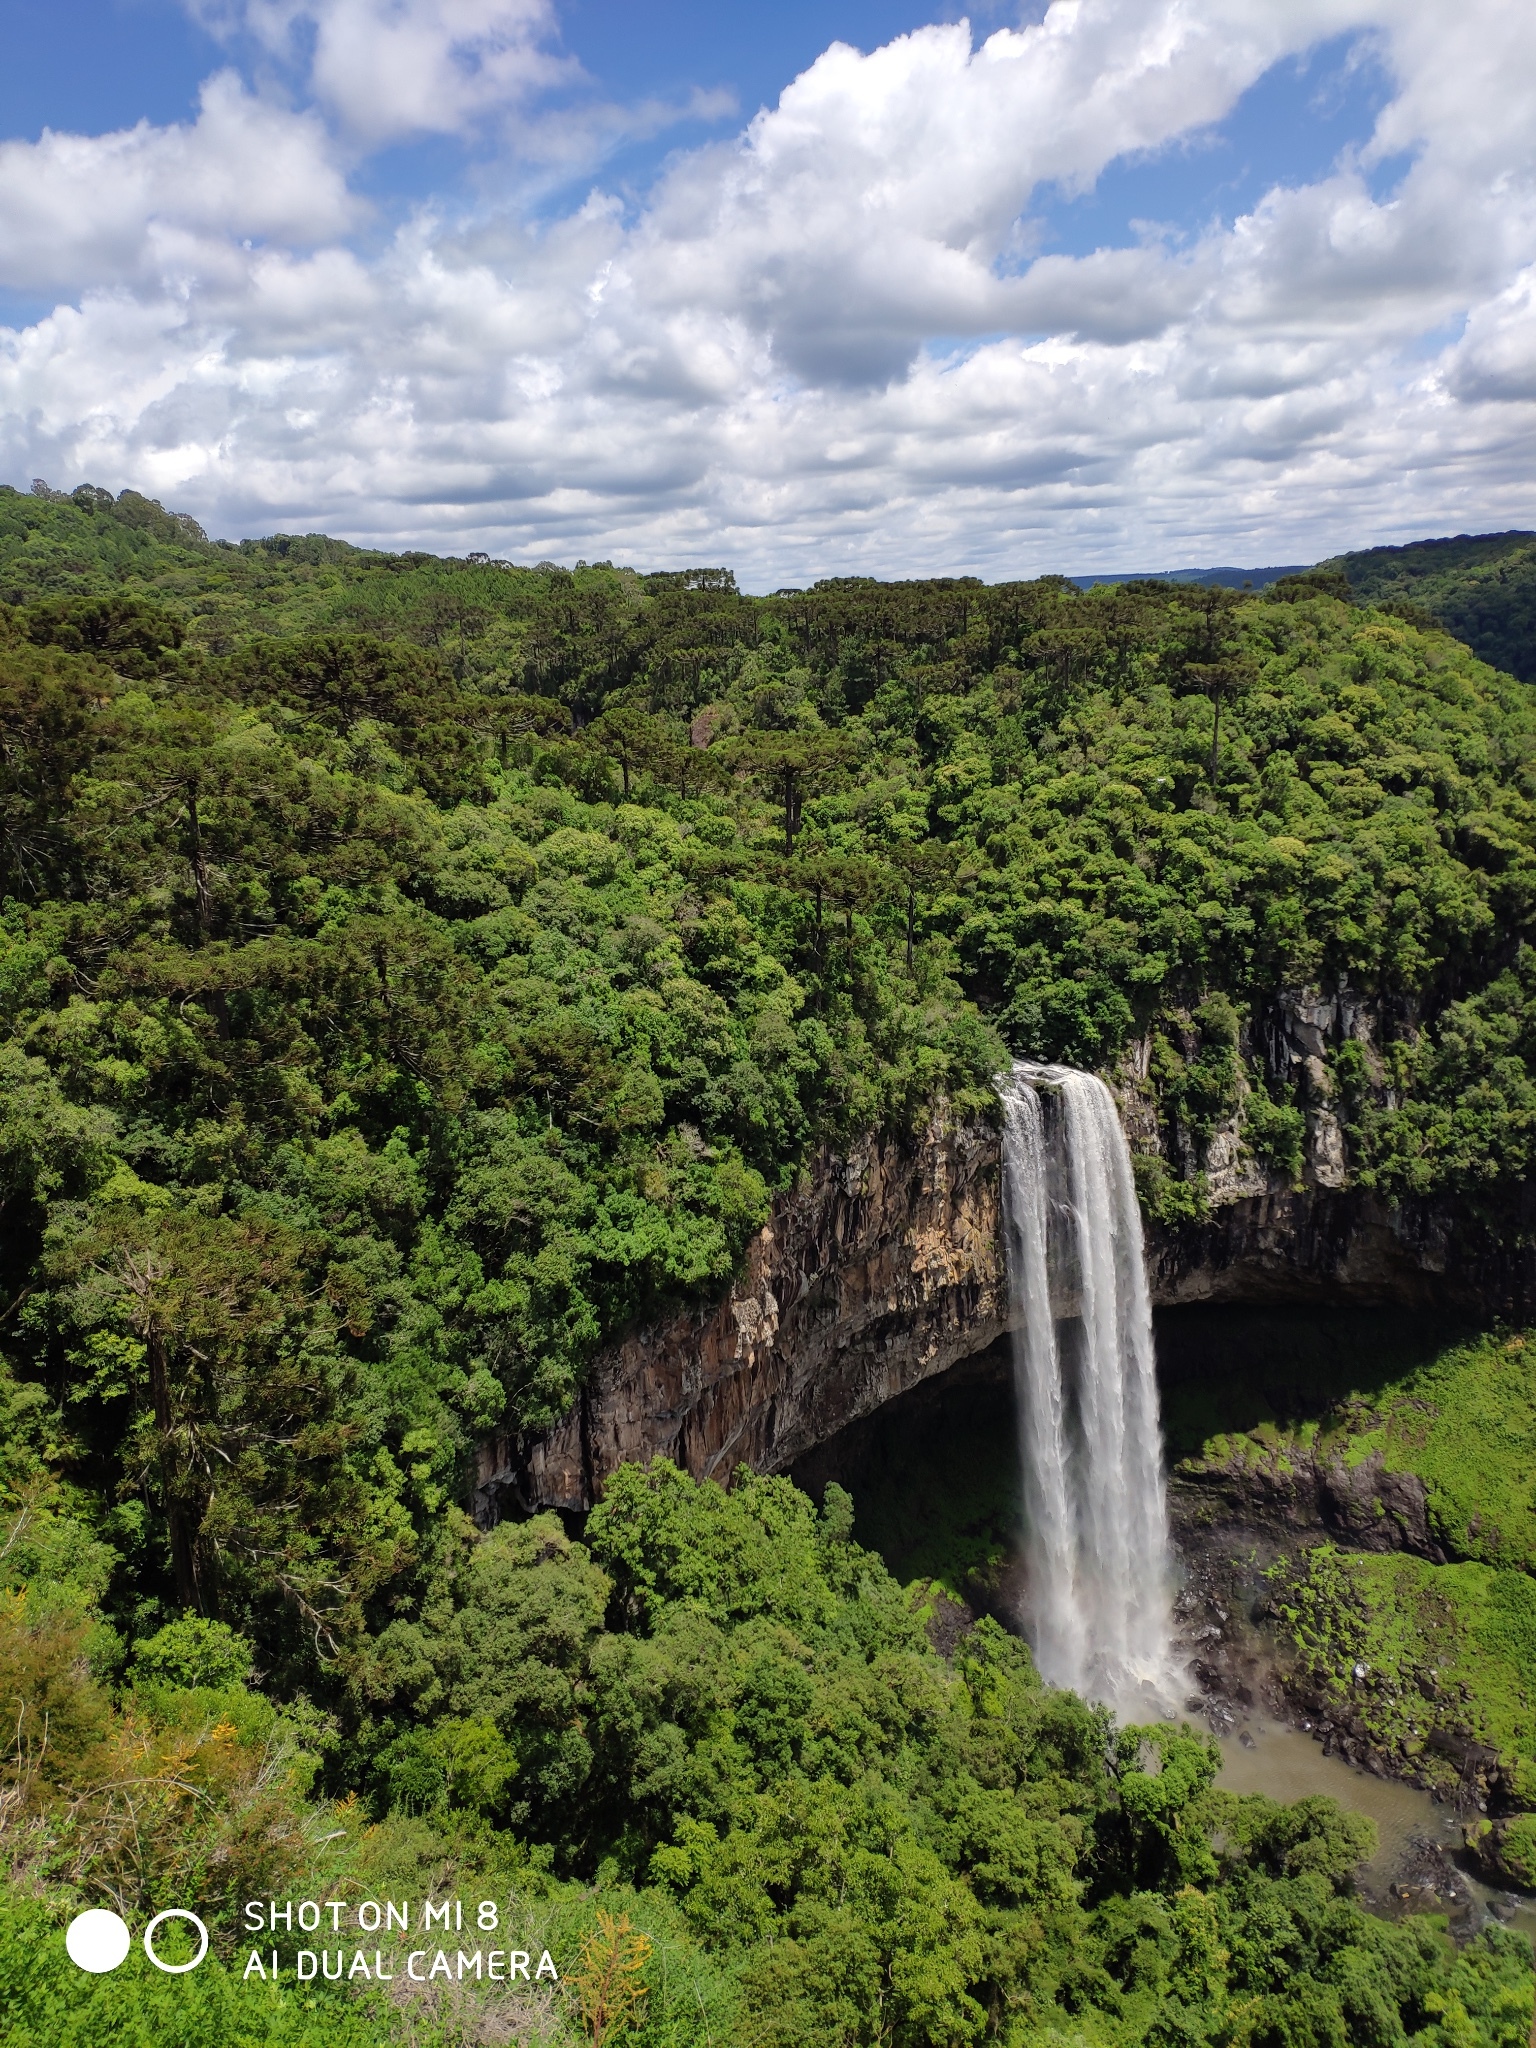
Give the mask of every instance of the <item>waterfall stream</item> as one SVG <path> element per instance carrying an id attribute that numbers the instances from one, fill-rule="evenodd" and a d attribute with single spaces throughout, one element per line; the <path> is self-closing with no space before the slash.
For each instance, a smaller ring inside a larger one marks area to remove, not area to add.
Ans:
<path id="1" fill-rule="evenodd" d="M 1042 1677 L 1135 1718 L 1169 1710 L 1184 1690 L 1172 1648 L 1171 1561 L 1152 1329 L 1139 1213 L 1128 1148 L 1109 1089 L 1097 1077 L 1067 1067 L 1019 1062 L 997 1082 L 1004 1110 L 1004 1224 L 1025 1503 L 1026 1630 Z"/>

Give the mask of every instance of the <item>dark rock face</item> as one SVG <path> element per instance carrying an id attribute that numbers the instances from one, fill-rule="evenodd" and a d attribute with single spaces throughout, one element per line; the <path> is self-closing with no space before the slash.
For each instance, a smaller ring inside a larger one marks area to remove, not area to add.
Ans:
<path id="1" fill-rule="evenodd" d="M 477 1458 L 476 1514 L 489 1522 L 506 1508 L 588 1508 L 617 1463 L 666 1455 L 696 1475 L 726 1478 L 741 1464 L 776 1473 L 890 1399 L 992 1345 L 1007 1329 L 1006 1279 L 1001 1253 L 999 1132 L 991 1121 L 955 1122 L 941 1112 L 917 1138 L 867 1137 L 845 1157 L 822 1153 L 796 1193 L 780 1198 L 725 1300 L 632 1332 L 596 1359 L 574 1412 L 542 1437 L 484 1443 Z M 1381 1020 L 1344 990 L 1327 997 L 1284 991 L 1259 1024 L 1245 1026 L 1239 1050 L 1290 1076 L 1307 1108 L 1303 1184 L 1294 1186 L 1256 1162 L 1243 1141 L 1243 1095 L 1204 1149 L 1209 1214 L 1199 1222 L 1147 1231 L 1147 1259 L 1155 1304 L 1311 1302 L 1519 1316 L 1536 1306 L 1536 1191 L 1521 1189 L 1494 1214 L 1460 1201 L 1389 1203 L 1348 1183 L 1347 1159 L 1323 1056 L 1330 1041 L 1357 1040 L 1373 1058 Z M 1117 1077 L 1123 1120 L 1135 1150 L 1166 1149 L 1148 1078 L 1151 1045 L 1134 1046 Z M 1361 1542 L 1351 1489 L 1365 1482 L 1319 1475 L 1297 1481 L 1324 1525 Z M 1376 1492 L 1372 1496 L 1405 1532 L 1422 1524 L 1422 1505 Z"/>
<path id="2" fill-rule="evenodd" d="M 1418 1474 L 1386 1470 L 1379 1451 L 1351 1467 L 1335 1456 L 1319 1458 L 1313 1450 L 1289 1442 L 1262 1453 L 1251 1438 L 1243 1438 L 1221 1457 L 1184 1460 L 1172 1479 L 1172 1507 L 1177 1524 L 1184 1527 L 1214 1520 L 1281 1535 L 1328 1535 L 1351 1548 L 1379 1552 L 1405 1550 L 1439 1564 L 1448 1560 L 1429 1525 L 1425 1485 Z"/>
<path id="3" fill-rule="evenodd" d="M 624 1460 L 666 1455 L 697 1475 L 725 1478 L 741 1464 L 782 1472 L 848 1424 L 993 1344 L 1007 1329 L 1006 1283 L 1000 1247 L 1000 1142 L 991 1124 L 936 1122 L 915 1141 L 869 1138 L 845 1158 L 823 1155 L 804 1189 L 783 1198 L 749 1250 L 744 1270 L 724 1301 L 634 1332 L 596 1361 L 574 1412 L 548 1434 L 530 1440 L 498 1439 L 480 1448 L 476 1511 L 490 1521 L 507 1506 L 584 1510 L 598 1497 L 604 1477 Z M 1146 1252 L 1157 1305 L 1204 1302 L 1399 1303 L 1428 1310 L 1459 1306 L 1516 1314 L 1535 1299 L 1528 1248 L 1503 1243 L 1486 1222 L 1449 1207 L 1394 1210 L 1355 1191 L 1312 1187 L 1244 1197 L 1177 1231 L 1149 1230 Z M 1269 1490 L 1276 1513 L 1287 1496 L 1304 1519 L 1363 1543 L 1377 1526 L 1376 1498 L 1396 1529 L 1423 1531 L 1423 1502 L 1386 1498 L 1358 1472 L 1277 1477 Z"/>
<path id="4" fill-rule="evenodd" d="M 1280 1184 L 1213 1208 L 1207 1219 L 1172 1230 L 1149 1229 L 1147 1251 L 1153 1297 L 1161 1305 L 1202 1302 L 1294 1302 L 1396 1304 L 1438 1311 L 1466 1309 L 1488 1319 L 1525 1314 L 1536 1301 L 1536 1206 L 1526 1188 L 1489 1213 L 1457 1199 L 1390 1204 L 1366 1190 L 1330 1188 L 1312 1182 L 1298 1190 Z"/>
<path id="5" fill-rule="evenodd" d="M 530 1441 L 499 1439 L 480 1448 L 477 1473 L 476 1513 L 490 1521 L 507 1505 L 585 1509 L 619 1462 L 665 1455 L 696 1475 L 726 1478 L 743 1462 L 761 1471 L 781 1471 L 847 1424 L 994 1342 L 1006 1327 L 1006 1288 L 999 1228 L 999 1148 L 996 1130 L 984 1122 L 956 1124 L 939 1117 L 915 1140 L 870 1137 L 845 1156 L 822 1155 L 803 1189 L 780 1199 L 725 1301 L 635 1332 L 596 1361 L 573 1413 L 546 1435 Z"/>

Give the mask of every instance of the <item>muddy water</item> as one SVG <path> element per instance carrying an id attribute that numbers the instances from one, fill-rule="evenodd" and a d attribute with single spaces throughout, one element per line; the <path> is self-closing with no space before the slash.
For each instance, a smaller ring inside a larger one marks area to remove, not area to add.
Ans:
<path id="1" fill-rule="evenodd" d="M 1377 1855 L 1360 1869 L 1357 1882 L 1362 1904 L 1393 1917 L 1413 1911 L 1445 1912 L 1457 1932 L 1472 1932 L 1493 1917 L 1536 1940 L 1536 1899 L 1489 1889 L 1452 1860 L 1461 1844 L 1461 1827 L 1448 1806 L 1412 1787 L 1359 1770 L 1336 1756 L 1325 1755 L 1320 1743 L 1309 1735 L 1254 1714 L 1219 1739 L 1223 1761 L 1216 1783 L 1234 1793 L 1261 1793 L 1282 1803 L 1322 1795 L 1375 1821 L 1379 1840 Z"/>

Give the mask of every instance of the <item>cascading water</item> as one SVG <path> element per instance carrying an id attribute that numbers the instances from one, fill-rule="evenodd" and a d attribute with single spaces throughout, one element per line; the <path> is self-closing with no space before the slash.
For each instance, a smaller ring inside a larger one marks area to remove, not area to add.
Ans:
<path id="1" fill-rule="evenodd" d="M 997 1082 L 1004 1109 L 1004 1220 L 1026 1515 L 1026 1629 L 1042 1676 L 1125 1713 L 1168 1710 L 1180 1693 L 1180 1675 L 1172 1650 L 1171 1565 L 1150 1305 L 1145 1276 L 1140 1218 L 1128 1149 L 1109 1089 L 1096 1077 L 1067 1067 L 1019 1062 Z"/>

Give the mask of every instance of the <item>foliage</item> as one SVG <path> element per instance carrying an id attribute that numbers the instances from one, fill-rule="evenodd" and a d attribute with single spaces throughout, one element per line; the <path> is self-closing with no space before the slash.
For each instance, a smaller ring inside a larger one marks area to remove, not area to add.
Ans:
<path id="1" fill-rule="evenodd" d="M 479 1535 L 463 1514 L 474 1444 L 563 1414 L 604 1342 L 673 1304 L 711 1300 L 819 1147 L 992 1107 L 991 1078 L 1011 1049 L 1103 1067 L 1143 1054 L 1159 1141 L 1138 1167 L 1149 1204 L 1171 1220 L 1199 1214 L 1218 1132 L 1294 1174 L 1306 1104 L 1256 1061 L 1256 1024 L 1279 988 L 1350 986 L 1377 1003 L 1381 1042 L 1339 1050 L 1331 1077 L 1356 1179 L 1386 1191 L 1509 1191 L 1531 1166 L 1535 801 L 1528 693 L 1451 641 L 1310 580 L 1255 597 L 1194 587 L 839 580 L 754 601 L 722 569 L 656 574 L 368 553 L 315 535 L 224 545 L 140 495 L 0 496 L 0 1484 L 8 1529 L 0 1656 L 19 1713 L 5 1769 L 12 1868 L 47 1895 L 209 1903 L 384 1857 L 519 1873 L 581 1942 L 599 1905 L 654 1940 L 637 2038 L 791 2043 L 1382 2037 L 1492 2040 L 1527 1993 L 1516 1952 L 1377 1927 L 1354 1908 L 1336 1820 L 1226 1824 L 1205 1743 L 1186 1731 L 1111 1732 L 1103 1716 L 1036 1685 L 1023 1648 L 986 1623 L 941 1658 L 916 1601 L 850 1539 L 847 1505 L 748 1477 L 728 1495 L 664 1467 L 618 1474 L 580 1538 L 548 1516 Z M 379 2026 L 461 2028 L 465 2016 L 397 2012 Z"/>
<path id="2" fill-rule="evenodd" d="M 390 1644 L 400 1684 L 439 1713 L 484 1715 L 520 1760 L 502 1814 L 602 1883 L 632 1875 L 674 1896 L 696 1939 L 738 1970 L 756 2041 L 803 2042 L 1038 2040 L 1085 2025 L 1094 2039 L 1138 2041 L 1160 2026 L 1215 2040 L 1257 1998 L 1277 2030 L 1324 2011 L 1346 2029 L 1357 1968 L 1409 2036 L 1423 2026 L 1425 1996 L 1450 1997 L 1451 1958 L 1434 1934 L 1370 1923 L 1346 1897 L 1370 1829 L 1321 1800 L 1293 1809 L 1213 1791 L 1209 1740 L 1168 1726 L 1112 1734 L 1103 1713 L 1038 1685 L 1023 1647 L 984 1621 L 944 1660 L 928 1644 L 910 1596 L 849 1539 L 841 1501 L 822 1516 L 785 1481 L 742 1476 L 730 1494 L 662 1466 L 622 1469 L 578 1545 L 549 1517 L 479 1539 L 412 1632 Z M 1496 2040 L 1528 2006 L 1522 1947 L 1492 1945 L 1489 1994 L 1464 1995 L 1473 2040 Z M 1334 1956 L 1359 1950 L 1342 1976 Z"/>
<path id="3" fill-rule="evenodd" d="M 136 1945 L 118 1972 L 89 1978 L 67 1959 L 56 1914 L 36 1899 L 0 1890 L 0 2048 L 132 2048 L 348 2048 L 377 2048 L 386 2037 L 362 2014 L 349 2011 L 342 1999 L 315 1994 L 314 1987 L 284 1988 L 242 1982 L 235 1971 L 214 1957 L 189 1976 L 166 1976 L 152 1967 Z"/>
<path id="4" fill-rule="evenodd" d="M 1536 533 L 1512 531 L 1501 534 L 1436 540 L 1366 550 L 1342 556 L 1330 566 L 1343 573 L 1354 593 L 1366 602 L 1384 604 L 1418 623 L 1436 622 L 1472 647 L 1481 659 L 1527 682 L 1536 682 Z"/>
<path id="5" fill-rule="evenodd" d="M 1276 1611 L 1299 1656 L 1298 1675 L 1309 1701 L 1425 1782 L 1454 1792 L 1470 1746 L 1488 1752 L 1506 1806 L 1536 1806 L 1536 1521 L 1530 1474 L 1536 1467 L 1536 1346 L 1527 1334 L 1498 1332 L 1455 1345 L 1336 1400 L 1319 1421 L 1280 1429 L 1270 1422 L 1247 1434 L 1215 1438 L 1186 1471 L 1256 1462 L 1276 1478 L 1307 1460 L 1322 1468 L 1413 1475 L 1423 1483 L 1428 1535 L 1451 1564 L 1410 1556 L 1351 1555 L 1325 1543 L 1294 1560 L 1277 1577 Z"/>
<path id="6" fill-rule="evenodd" d="M 1448 1557 L 1536 1572 L 1536 1503 L 1530 1480 L 1536 1465 L 1536 1333 L 1498 1331 L 1436 1351 L 1408 1367 L 1375 1374 L 1369 1388 L 1344 1384 L 1318 1422 L 1222 1438 L 1206 1445 L 1207 1458 L 1216 1463 L 1229 1456 L 1261 1455 L 1267 1462 L 1305 1457 L 1351 1469 L 1376 1459 L 1385 1473 L 1412 1473 L 1423 1481 L 1429 1529 Z"/>
<path id="7" fill-rule="evenodd" d="M 599 1910 L 596 1927 L 583 1944 L 576 1967 L 568 1981 L 579 2002 L 583 2022 L 594 2048 L 600 2048 L 616 2034 L 631 2031 L 649 1993 L 643 1975 L 653 1947 L 650 1936 L 632 1929 L 627 1915 L 615 1915 Z"/>
<path id="8" fill-rule="evenodd" d="M 1210 1739 L 1172 1726 L 1113 1731 L 1104 1712 L 1038 1685 L 1023 1646 L 987 1621 L 963 1635 L 948 1661 L 930 1646 L 911 1596 L 849 1538 L 846 1500 L 821 1513 L 786 1481 L 742 1476 L 730 1494 L 660 1465 L 622 1470 L 580 1544 L 550 1516 L 476 1538 L 465 1528 L 414 1619 L 385 1629 L 372 1682 L 383 1725 L 406 1702 L 405 1727 L 437 1737 L 438 1774 L 425 1799 L 386 1747 L 375 1754 L 372 1827 L 350 1801 L 299 1828 L 300 1863 L 197 1875 L 187 1812 L 157 1810 L 152 1831 L 166 1847 L 161 1878 L 217 1918 L 217 1940 L 231 1947 L 234 1902 L 249 1895 L 502 1895 L 561 1952 L 587 2028 L 646 2041 L 742 2040 L 807 2043 L 1043 2042 L 1077 2027 L 1108 2043 L 1159 2038 L 1228 2041 L 1255 2011 L 1276 2039 L 1309 2025 L 1354 2039 L 1368 2012 L 1386 2040 L 1514 2043 L 1532 2014 L 1529 1951 L 1493 1934 L 1458 1957 L 1433 1929 L 1371 1922 L 1347 1896 L 1371 1829 L 1319 1799 L 1291 1808 L 1214 1791 Z M 229 1756 L 273 1736 L 273 1708 L 237 1685 L 217 1694 L 141 1680 L 116 1701 L 102 1696 L 65 1784 L 38 1800 L 21 1867 L 142 1910 L 161 1896 L 153 1883 L 125 1895 L 120 1847 L 73 1826 L 93 1784 L 92 1742 L 172 1743 L 183 1784 L 211 1746 Z M 236 1987 L 214 1967 L 176 2039 L 285 2039 L 313 2010 L 259 1986 L 233 2016 L 213 2017 Z M 493 2007 L 470 1999 L 373 2006 L 368 2039 L 474 2040 Z M 110 1998 L 50 1963 L 55 1934 L 17 1996 L 73 2015 Z M 153 1990 L 133 1975 L 111 1993 L 132 2016 Z M 204 1803 L 239 1805 L 203 1768 Z M 1454 2010 L 1460 2035 L 1434 2030 Z"/>
<path id="9" fill-rule="evenodd" d="M 1431 1526 L 1451 1556 L 1536 1572 L 1536 1504 L 1530 1477 L 1536 1466 L 1536 1335 L 1495 1333 L 1473 1343 L 1453 1348 L 1377 1397 L 1368 1413 L 1341 1417 L 1344 1456 L 1356 1461 L 1379 1443 L 1387 1470 L 1416 1471 L 1425 1481 Z"/>
<path id="10" fill-rule="evenodd" d="M 1407 1554 L 1346 1553 L 1326 1543 L 1305 1553 L 1284 1582 L 1278 1610 L 1300 1654 L 1300 1674 L 1335 1719 L 1360 1723 L 1371 1744 L 1406 1761 L 1425 1782 L 1452 1793 L 1459 1781 L 1467 1742 L 1487 1751 L 1508 1798 L 1524 1806 L 1536 1803 L 1536 1584 L 1527 1574 L 1473 1563 L 1438 1566 Z"/>
<path id="11" fill-rule="evenodd" d="M 184 1689 L 203 1688 L 219 1689 L 247 1683 L 252 1675 L 251 1645 L 223 1623 L 187 1614 L 137 1644 L 131 1675 L 140 1684 L 167 1684 Z"/>

